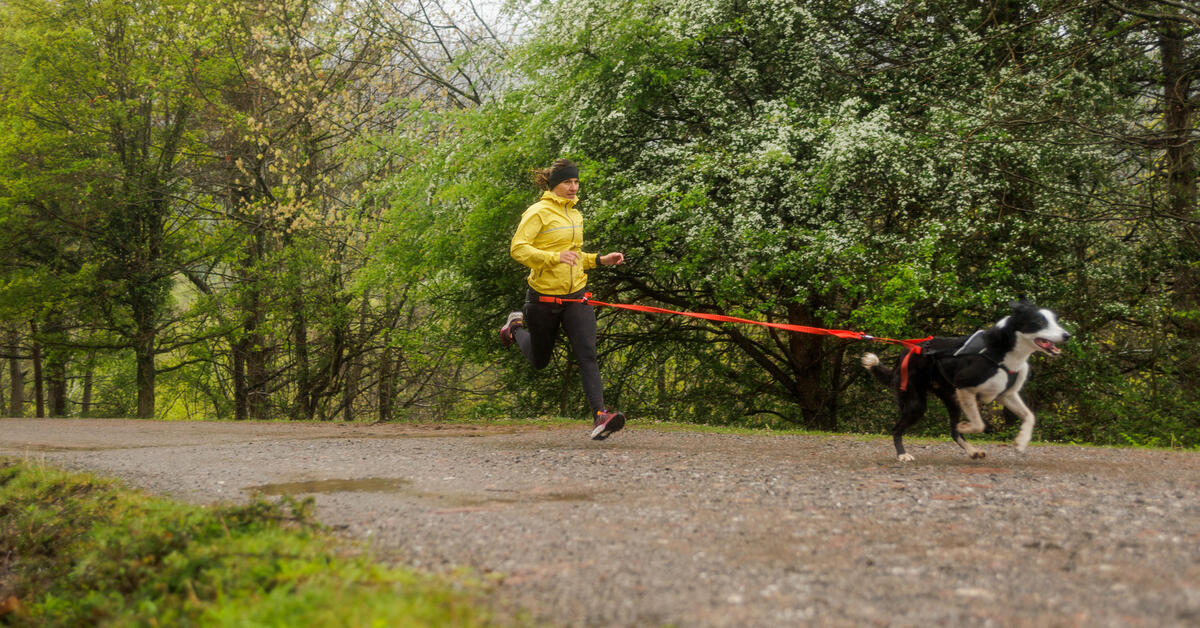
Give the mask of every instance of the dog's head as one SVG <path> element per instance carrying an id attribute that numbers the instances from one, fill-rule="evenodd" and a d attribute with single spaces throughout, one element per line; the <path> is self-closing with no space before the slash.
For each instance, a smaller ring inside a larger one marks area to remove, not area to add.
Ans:
<path id="1" fill-rule="evenodd" d="M 1038 307 L 1026 301 L 1010 303 L 1013 314 L 998 323 L 997 327 L 1008 327 L 1014 331 L 1019 343 L 1026 343 L 1036 350 L 1051 356 L 1057 356 L 1062 353 L 1058 345 L 1070 339 L 1070 334 L 1059 325 L 1056 314 L 1050 310 Z"/>

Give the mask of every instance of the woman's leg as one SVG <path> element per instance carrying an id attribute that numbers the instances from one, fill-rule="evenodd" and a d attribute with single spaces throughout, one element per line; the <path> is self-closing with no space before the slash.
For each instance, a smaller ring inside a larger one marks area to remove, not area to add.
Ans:
<path id="1" fill-rule="evenodd" d="M 543 303 L 536 301 L 536 296 L 532 294 L 528 297 L 523 310 L 523 325 L 514 328 L 512 334 L 522 353 L 529 363 L 536 369 L 543 369 L 550 363 L 559 327 L 561 306 L 551 303 Z"/>
<path id="2" fill-rule="evenodd" d="M 596 337 L 597 329 L 594 308 L 591 304 L 574 303 L 565 305 L 562 317 L 562 323 L 580 368 L 582 387 L 593 416 L 598 412 L 604 410 L 603 388 L 596 349 Z"/>

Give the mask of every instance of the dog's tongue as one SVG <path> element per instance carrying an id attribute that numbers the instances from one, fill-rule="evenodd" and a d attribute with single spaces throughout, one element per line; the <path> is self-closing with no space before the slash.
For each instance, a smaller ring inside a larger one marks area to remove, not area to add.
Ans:
<path id="1" fill-rule="evenodd" d="M 1038 346 L 1049 353 L 1057 355 L 1061 350 L 1052 342 L 1048 340 L 1039 338 L 1035 340 L 1035 341 Z"/>

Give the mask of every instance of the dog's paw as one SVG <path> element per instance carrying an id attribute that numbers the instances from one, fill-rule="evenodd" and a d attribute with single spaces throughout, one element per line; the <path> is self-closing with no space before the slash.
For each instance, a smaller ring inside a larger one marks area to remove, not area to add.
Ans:
<path id="1" fill-rule="evenodd" d="M 898 461 L 903 462 L 914 462 L 915 458 L 910 454 L 904 453 L 906 454 L 901 454 L 897 456 Z"/>
<path id="2" fill-rule="evenodd" d="M 864 368 L 870 369 L 876 366 L 880 363 L 879 357 L 872 353 L 867 353 L 861 356 L 861 363 Z"/>
<path id="3" fill-rule="evenodd" d="M 986 453 L 982 451 L 975 451 L 970 454 L 970 459 L 982 459 L 986 457 Z"/>

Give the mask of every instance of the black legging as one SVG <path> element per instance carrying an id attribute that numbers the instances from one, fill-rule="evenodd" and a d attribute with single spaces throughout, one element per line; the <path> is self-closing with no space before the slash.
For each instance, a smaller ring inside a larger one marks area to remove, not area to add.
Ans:
<path id="1" fill-rule="evenodd" d="M 603 390 L 596 350 L 596 323 L 593 305 L 581 303 L 558 304 L 539 302 L 541 294 L 529 288 L 523 310 L 524 326 L 514 328 L 513 336 L 525 357 L 534 368 L 541 369 L 548 365 L 557 339 L 560 324 L 566 333 L 579 365 L 583 390 L 593 414 L 604 409 Z M 554 295 L 566 299 L 579 299 L 585 294 L 582 290 L 568 295 Z"/>

